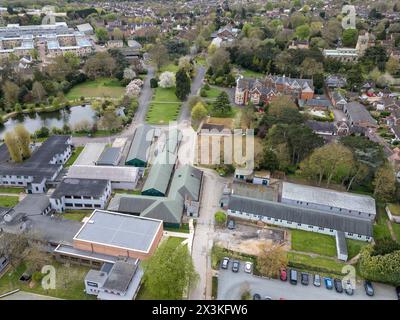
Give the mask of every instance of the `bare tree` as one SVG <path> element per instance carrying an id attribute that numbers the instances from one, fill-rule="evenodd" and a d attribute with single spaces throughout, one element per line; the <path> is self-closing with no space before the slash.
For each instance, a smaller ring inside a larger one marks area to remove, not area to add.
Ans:
<path id="1" fill-rule="evenodd" d="M 261 248 L 261 253 L 257 259 L 257 265 L 260 272 L 264 275 L 271 277 L 277 276 L 279 274 L 279 270 L 283 267 L 286 267 L 287 263 L 287 253 L 281 244 L 273 244 L 269 245 L 264 243 Z"/>
<path id="2" fill-rule="evenodd" d="M 4 136 L 4 141 L 7 147 L 10 154 L 11 158 L 14 162 L 22 162 L 22 155 L 19 146 L 18 140 L 15 134 L 11 132 L 6 132 Z"/>
<path id="3" fill-rule="evenodd" d="M 19 143 L 19 146 L 21 151 L 22 157 L 26 159 L 27 158 L 31 155 L 30 145 L 31 141 L 30 135 L 26 128 L 22 124 L 18 124 L 14 129 L 16 137 Z"/>
<path id="4" fill-rule="evenodd" d="M 25 251 L 28 246 L 28 240 L 25 235 L 20 234 L 16 235 L 6 233 L 8 234 L 3 234 L 0 238 L 0 256 L 6 256 L 8 259 L 11 266 L 15 268 L 26 255 Z"/>

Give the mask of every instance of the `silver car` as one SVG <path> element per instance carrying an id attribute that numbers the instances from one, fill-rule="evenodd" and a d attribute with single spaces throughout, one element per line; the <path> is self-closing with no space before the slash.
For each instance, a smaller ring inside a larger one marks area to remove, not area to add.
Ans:
<path id="1" fill-rule="evenodd" d="M 319 287 L 321 286 L 321 280 L 320 275 L 316 274 L 314 276 L 314 280 L 313 282 L 314 286 Z"/>

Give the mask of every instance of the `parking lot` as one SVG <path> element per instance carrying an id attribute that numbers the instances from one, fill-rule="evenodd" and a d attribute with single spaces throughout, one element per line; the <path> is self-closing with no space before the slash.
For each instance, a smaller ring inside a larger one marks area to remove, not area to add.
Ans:
<path id="1" fill-rule="evenodd" d="M 362 281 L 357 283 L 354 293 L 351 297 L 344 293 L 337 293 L 334 288 L 331 290 L 326 289 L 323 282 L 320 287 L 315 287 L 312 283 L 312 278 L 310 278 L 310 284 L 307 286 L 300 284 L 300 278 L 297 285 L 290 284 L 289 281 L 283 281 L 275 279 L 266 279 L 257 277 L 251 274 L 243 272 L 244 265 L 241 261 L 239 273 L 235 273 L 231 271 L 232 260 L 226 270 L 220 269 L 218 279 L 218 291 L 217 300 L 236 300 L 241 299 L 241 295 L 244 290 L 250 290 L 252 295 L 256 293 L 260 294 L 262 299 L 266 296 L 270 297 L 274 300 L 284 299 L 289 300 L 395 300 L 397 299 L 394 287 L 382 284 L 372 283 L 376 294 L 372 297 L 366 296 Z"/>

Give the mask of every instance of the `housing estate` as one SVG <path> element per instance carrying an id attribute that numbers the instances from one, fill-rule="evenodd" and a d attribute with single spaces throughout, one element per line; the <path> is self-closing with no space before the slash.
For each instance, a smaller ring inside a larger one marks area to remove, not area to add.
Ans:
<path id="1" fill-rule="evenodd" d="M 235 103 L 239 105 L 245 105 L 251 102 L 256 105 L 262 102 L 266 104 L 274 97 L 278 95 L 288 95 L 293 97 L 293 99 L 299 99 L 306 100 L 314 98 L 314 88 L 312 79 L 301 79 L 286 77 L 285 75 L 281 76 L 277 76 L 267 75 L 264 80 L 245 78 L 241 76 L 236 80 L 235 99 Z"/>

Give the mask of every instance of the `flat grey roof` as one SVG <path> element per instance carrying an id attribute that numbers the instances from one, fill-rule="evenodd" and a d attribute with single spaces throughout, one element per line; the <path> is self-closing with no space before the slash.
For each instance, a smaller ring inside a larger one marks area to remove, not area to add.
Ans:
<path id="1" fill-rule="evenodd" d="M 76 160 L 75 159 L 74 165 L 94 165 L 99 158 L 105 148 L 107 144 L 105 143 L 87 143 L 82 151 Z"/>
<path id="2" fill-rule="evenodd" d="M 86 241 L 110 246 L 145 252 L 149 250 L 159 229 L 162 225 L 162 221 L 158 220 L 129 215 L 113 212 L 101 210 L 95 210 L 77 234 L 75 235 L 74 240 Z"/>
<path id="3" fill-rule="evenodd" d="M 113 147 L 108 147 L 104 149 L 96 163 L 98 165 L 110 165 L 114 166 L 118 164 L 121 154 L 121 148 Z"/>
<path id="4" fill-rule="evenodd" d="M 347 245 L 344 232 L 340 231 L 338 231 L 336 235 L 336 239 L 338 251 L 339 254 L 348 255 L 348 252 Z"/>
<path id="5" fill-rule="evenodd" d="M 51 198 L 60 198 L 64 196 L 87 196 L 97 198 L 101 197 L 103 195 L 108 184 L 108 180 L 100 179 L 89 179 L 69 178 L 65 178 L 57 187 L 51 196 Z"/>
<path id="6" fill-rule="evenodd" d="M 316 187 L 297 184 L 287 182 L 283 182 L 282 193 L 282 198 L 298 201 L 319 204 L 331 207 L 343 208 L 343 209 L 367 213 L 375 215 L 376 211 L 375 201 L 372 197 L 365 195 L 360 195 L 346 192 L 342 192 Z"/>
<path id="7" fill-rule="evenodd" d="M 117 291 L 122 293 L 126 292 L 132 279 L 136 272 L 138 267 L 138 260 L 132 261 L 120 261 L 120 260 L 115 262 L 115 263 L 108 275 L 107 279 L 102 288 L 111 291 Z"/>
<path id="8" fill-rule="evenodd" d="M 67 255 L 72 256 L 94 260 L 107 263 L 113 263 L 117 261 L 118 257 L 107 255 L 89 251 L 87 251 L 75 248 L 71 245 L 61 244 L 54 250 L 55 253 Z"/>
<path id="9" fill-rule="evenodd" d="M 139 169 L 135 167 L 125 166 L 106 166 L 84 165 L 72 165 L 68 170 L 67 176 L 70 178 L 96 179 L 100 177 L 103 179 L 109 180 L 112 182 L 121 182 L 136 183 L 138 178 L 139 173 Z"/>

